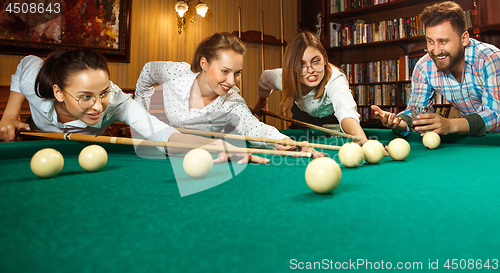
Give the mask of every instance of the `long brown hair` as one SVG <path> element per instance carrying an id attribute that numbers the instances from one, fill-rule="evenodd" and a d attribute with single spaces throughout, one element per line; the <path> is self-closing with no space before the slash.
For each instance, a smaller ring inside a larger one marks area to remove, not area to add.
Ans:
<path id="1" fill-rule="evenodd" d="M 300 70 L 303 54 L 308 46 L 312 46 L 318 49 L 322 55 L 325 63 L 325 76 L 316 89 L 315 99 L 322 97 L 325 91 L 325 87 L 332 73 L 332 69 L 328 61 L 328 57 L 326 51 L 318 39 L 310 31 L 304 31 L 292 38 L 286 49 L 283 64 L 282 86 L 283 98 L 280 105 L 283 112 L 284 113 L 291 109 L 296 97 L 298 97 L 301 93 Z"/>
<path id="2" fill-rule="evenodd" d="M 221 33 L 216 33 L 200 42 L 196 49 L 194 57 L 191 63 L 191 71 L 195 73 L 203 71 L 202 70 L 200 63 L 201 58 L 204 56 L 209 63 L 213 60 L 218 58 L 219 51 L 222 50 L 230 49 L 242 55 L 244 54 L 246 49 L 244 44 L 239 38 L 232 34 L 225 32 Z"/>

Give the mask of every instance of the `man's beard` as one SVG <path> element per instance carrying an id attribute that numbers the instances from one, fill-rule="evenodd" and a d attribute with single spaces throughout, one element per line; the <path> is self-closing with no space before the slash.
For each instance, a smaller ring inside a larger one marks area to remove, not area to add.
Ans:
<path id="1" fill-rule="evenodd" d="M 444 56 L 448 56 L 448 60 L 446 62 L 442 63 L 439 61 L 436 55 L 434 55 L 432 51 L 429 54 L 435 63 L 439 71 L 444 71 L 444 72 L 448 71 L 456 65 L 461 61 L 464 54 L 464 48 L 462 47 L 461 46 L 459 52 L 455 55 L 451 55 L 450 53 L 446 51 L 442 51 L 442 52 L 439 56 L 440 57 Z"/>

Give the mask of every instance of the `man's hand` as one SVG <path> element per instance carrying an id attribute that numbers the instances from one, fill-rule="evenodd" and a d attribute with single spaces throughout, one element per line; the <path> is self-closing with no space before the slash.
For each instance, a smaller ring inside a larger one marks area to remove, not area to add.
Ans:
<path id="1" fill-rule="evenodd" d="M 438 114 L 434 113 L 419 114 L 416 119 L 413 123 L 415 127 L 415 131 L 420 132 L 422 136 L 426 131 L 433 131 L 441 135 L 445 135 L 456 132 L 463 133 L 468 133 L 468 123 L 465 118 L 451 119 L 445 118 Z"/>
<path id="2" fill-rule="evenodd" d="M 381 120 L 382 124 L 388 128 L 397 130 L 402 131 L 406 130 L 406 122 L 405 122 L 400 118 L 396 118 L 396 114 L 381 109 L 377 106 L 372 104 L 371 108 L 374 112 L 377 119 Z"/>

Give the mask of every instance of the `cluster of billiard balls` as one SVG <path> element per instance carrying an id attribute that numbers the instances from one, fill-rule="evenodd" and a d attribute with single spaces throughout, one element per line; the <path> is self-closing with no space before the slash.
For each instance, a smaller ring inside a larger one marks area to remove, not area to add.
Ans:
<path id="1" fill-rule="evenodd" d="M 327 194 L 333 192 L 339 185 L 341 178 L 341 168 L 335 160 L 327 157 L 323 157 L 312 160 L 308 165 L 305 172 L 305 180 L 310 189 L 319 194 Z M 345 143 L 340 149 L 338 154 L 340 162 L 346 167 L 353 168 L 362 164 L 363 160 L 370 164 L 376 164 L 382 160 L 385 154 L 385 148 L 381 143 L 375 140 L 369 140 L 364 143 L 362 147 L 355 143 L 351 142 Z M 409 143 L 404 138 L 395 138 L 387 145 L 387 151 L 392 159 L 397 161 L 401 161 L 407 158 L 411 150 Z M 424 146 L 430 149 L 434 149 L 438 147 L 440 143 L 440 138 L 438 134 L 434 132 L 426 132 L 422 140 Z"/>
<path id="2" fill-rule="evenodd" d="M 52 148 L 44 148 L 35 153 L 31 159 L 30 166 L 33 173 L 40 178 L 51 178 L 60 173 L 64 165 L 64 158 L 60 152 Z M 98 145 L 93 144 L 86 147 L 80 152 L 78 160 L 81 167 L 88 172 L 95 172 L 100 170 L 106 165 L 108 157 L 105 149 Z"/>
<path id="3" fill-rule="evenodd" d="M 325 194 L 333 192 L 339 184 L 341 179 L 341 168 L 335 160 L 327 157 L 321 157 L 311 161 L 306 168 L 305 177 L 307 185 L 316 193 Z M 353 168 L 362 164 L 363 160 L 370 164 L 376 164 L 384 158 L 385 154 L 385 148 L 378 140 L 369 140 L 364 143 L 362 147 L 355 143 L 351 142 L 345 143 L 340 149 L 338 154 L 340 162 L 346 167 Z M 210 172 L 213 166 L 213 159 L 210 153 L 201 148 L 197 148 L 190 151 L 184 156 L 183 165 L 184 170 L 191 178 L 203 178 Z M 387 151 L 392 159 L 397 161 L 401 161 L 406 159 L 410 153 L 411 148 L 408 142 L 402 138 L 395 138 L 387 145 Z M 440 143 L 440 138 L 438 134 L 433 132 L 429 132 L 424 135 L 422 142 L 426 148 L 433 149 L 438 147 Z"/>

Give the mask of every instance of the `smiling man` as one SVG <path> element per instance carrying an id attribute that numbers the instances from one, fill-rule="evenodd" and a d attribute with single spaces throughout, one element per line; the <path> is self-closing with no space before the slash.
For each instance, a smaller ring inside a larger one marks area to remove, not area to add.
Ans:
<path id="1" fill-rule="evenodd" d="M 382 110 L 373 104 L 372 108 L 384 125 L 403 135 L 407 134 L 410 130 L 409 125 L 414 124 L 416 132 L 432 131 L 444 135 L 451 133 L 457 133 L 468 134 L 472 136 L 483 136 L 487 132 L 500 132 L 500 50 L 495 46 L 472 39 L 467 31 L 464 12 L 459 5 L 451 1 L 445 1 L 425 8 L 421 15 L 421 19 L 425 27 L 428 53 L 417 62 L 411 79 L 412 87 L 407 109 L 397 115 Z M 419 115 L 418 120 L 411 120 L 411 106 L 432 106 L 434 93 L 439 93 L 452 105 L 457 108 L 460 114 L 460 118 L 446 118 L 434 113 Z"/>

